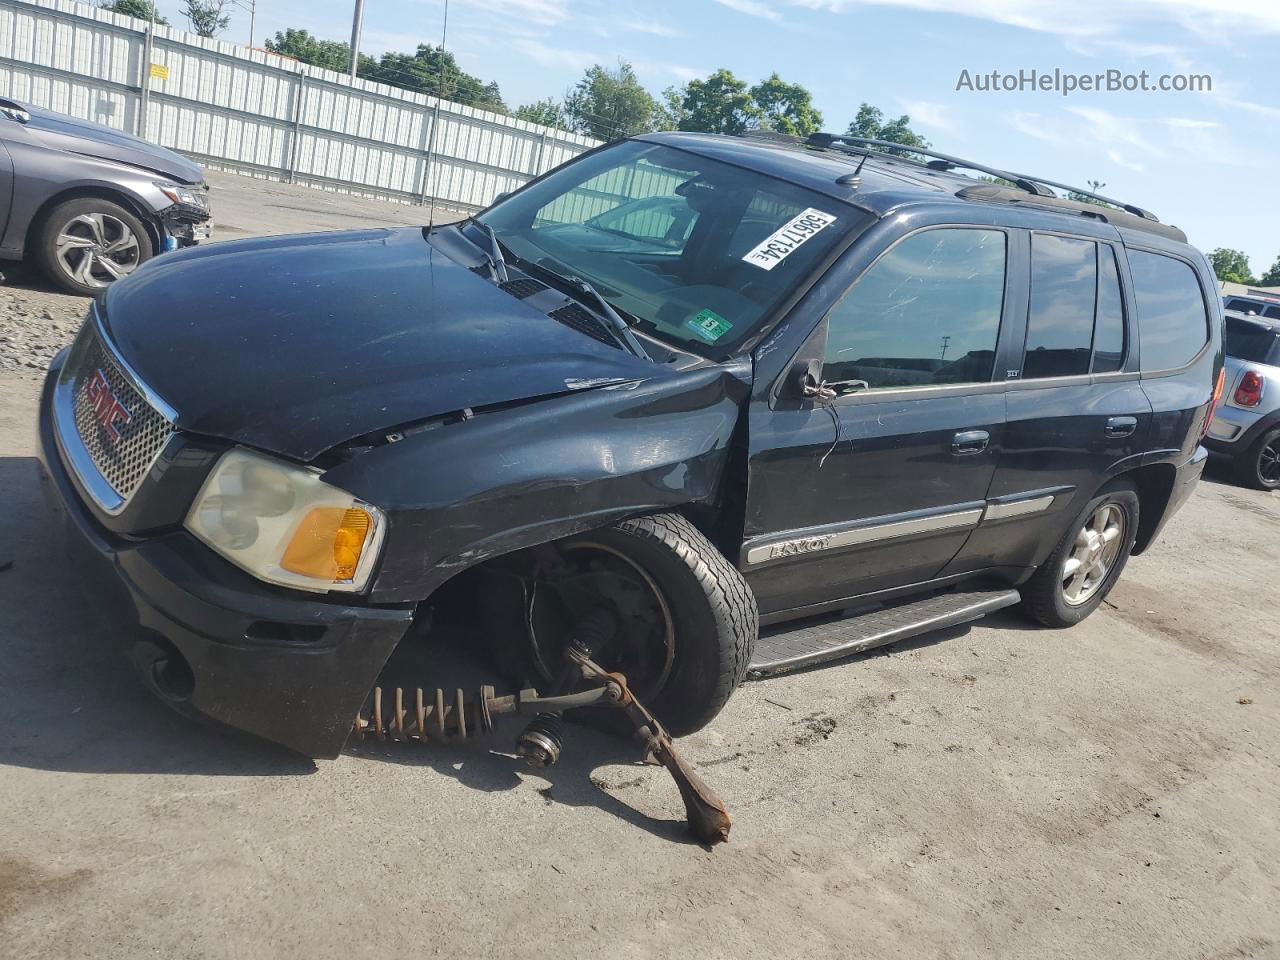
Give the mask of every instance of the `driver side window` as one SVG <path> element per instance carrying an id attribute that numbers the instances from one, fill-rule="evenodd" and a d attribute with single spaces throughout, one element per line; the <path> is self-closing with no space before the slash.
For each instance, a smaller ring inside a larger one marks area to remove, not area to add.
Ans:
<path id="1" fill-rule="evenodd" d="M 990 382 L 992 375 L 1004 298 L 1007 241 L 1004 232 L 990 229 L 936 228 L 913 234 L 896 244 L 866 270 L 828 316 L 829 328 L 823 370 L 824 381 L 847 384 L 844 391 Z"/>

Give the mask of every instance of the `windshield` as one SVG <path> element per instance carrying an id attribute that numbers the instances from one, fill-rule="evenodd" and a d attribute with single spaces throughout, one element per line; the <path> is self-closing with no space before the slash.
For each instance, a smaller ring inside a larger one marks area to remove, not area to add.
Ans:
<path id="1" fill-rule="evenodd" d="M 868 221 L 865 214 L 837 200 L 755 172 L 660 145 L 628 141 L 574 162 L 475 218 L 492 229 L 512 256 L 563 275 L 585 279 L 620 311 L 637 319 L 642 329 L 707 357 L 726 358 L 755 335 L 776 309 L 852 228 Z"/>

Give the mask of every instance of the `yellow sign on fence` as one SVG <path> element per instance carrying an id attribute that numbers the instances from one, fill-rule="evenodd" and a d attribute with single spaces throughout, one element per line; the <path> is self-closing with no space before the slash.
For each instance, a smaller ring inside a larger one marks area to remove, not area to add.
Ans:
<path id="1" fill-rule="evenodd" d="M 154 63 L 150 63 L 150 76 L 157 79 L 168 80 L 170 72 L 166 65 Z"/>

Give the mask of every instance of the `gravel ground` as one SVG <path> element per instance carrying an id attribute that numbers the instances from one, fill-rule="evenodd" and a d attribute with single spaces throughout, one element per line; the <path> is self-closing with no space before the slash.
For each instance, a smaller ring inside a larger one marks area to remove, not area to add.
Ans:
<path id="1" fill-rule="evenodd" d="M 213 734 L 174 715 L 142 691 L 115 650 L 120 638 L 67 566 L 31 460 L 35 385 L 22 368 L 0 372 L 0 572 L 0 729 L 0 956 L 19 958 L 467 957 L 497 954 L 535 958 L 839 958 L 1097 960 L 1271 960 L 1280 956 L 1280 626 L 1275 615 L 1280 565 L 1280 497 L 1231 486 L 1213 469 L 1159 543 L 1131 564 L 1104 608 L 1072 631 L 1035 630 L 1011 611 L 826 669 L 745 685 L 711 727 L 680 742 L 683 752 L 727 801 L 736 820 L 731 843 L 708 851 L 686 842 L 674 789 L 661 771 L 636 765 L 626 745 L 576 730 L 559 766 L 527 772 L 508 755 L 511 726 L 490 741 L 440 749 L 357 743 L 335 761 L 312 762 Z M 6 314 L 41 326 L 45 293 L 3 291 Z M 430 650 L 420 652 L 425 679 L 432 686 Z"/>

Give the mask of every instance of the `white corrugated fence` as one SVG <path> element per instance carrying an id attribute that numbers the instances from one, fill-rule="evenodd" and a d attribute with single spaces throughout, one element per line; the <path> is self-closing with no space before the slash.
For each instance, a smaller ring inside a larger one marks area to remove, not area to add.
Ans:
<path id="1" fill-rule="evenodd" d="M 0 96 L 122 129 L 211 165 L 333 189 L 420 203 L 432 199 L 454 209 L 472 210 L 597 144 L 592 139 L 467 106 L 306 65 L 266 52 L 157 25 L 152 36 L 149 23 L 66 0 L 0 0 Z"/>

